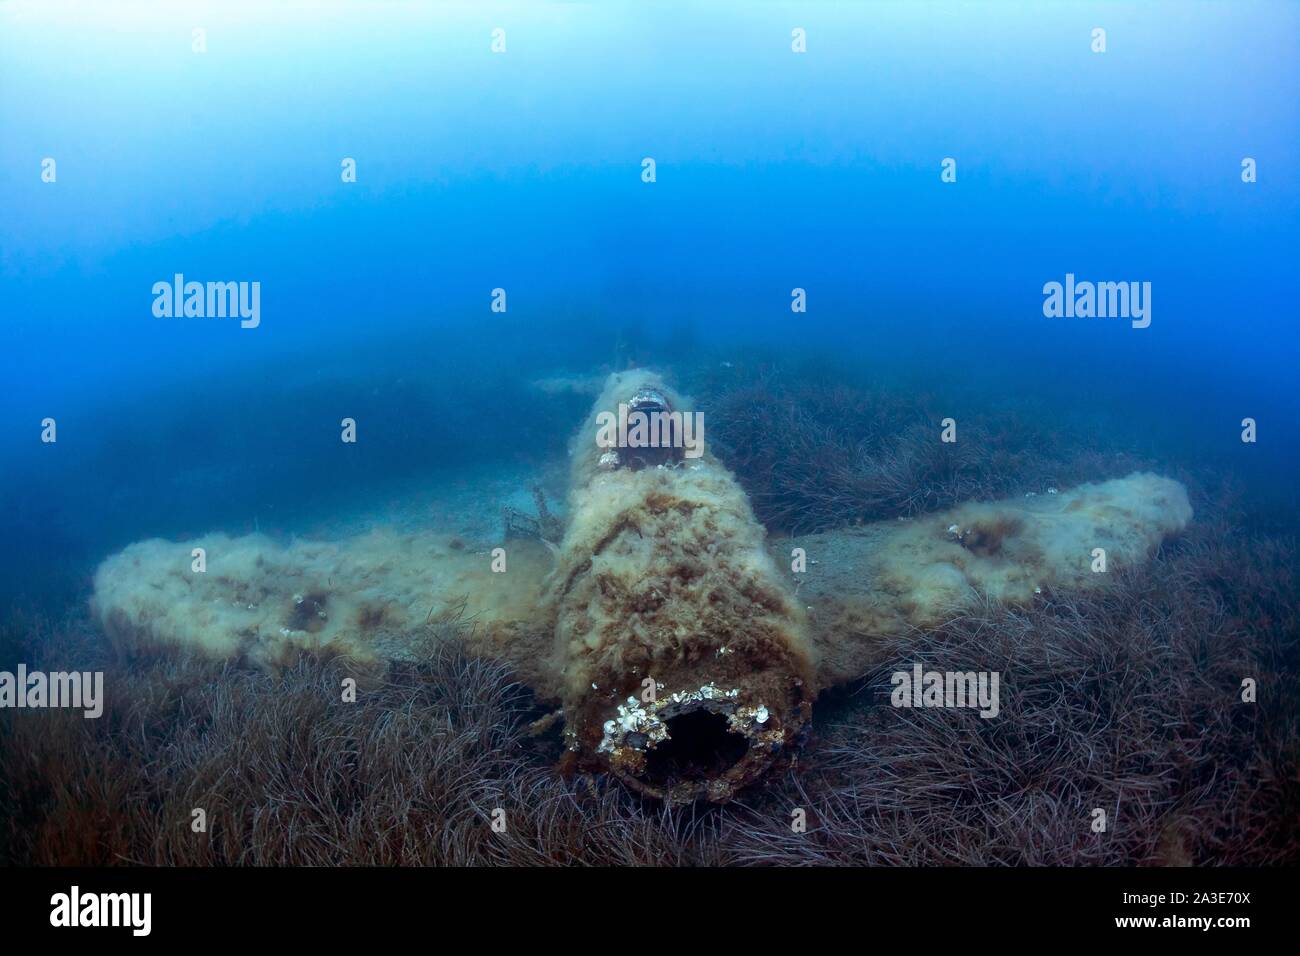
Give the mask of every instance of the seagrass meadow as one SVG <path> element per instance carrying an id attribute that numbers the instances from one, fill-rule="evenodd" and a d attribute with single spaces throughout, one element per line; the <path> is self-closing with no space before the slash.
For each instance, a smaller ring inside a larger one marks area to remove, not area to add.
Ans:
<path id="1" fill-rule="evenodd" d="M 462 606 L 402 625 L 401 653 L 379 666 L 332 645 L 267 662 L 113 642 L 90 609 L 90 578 L 71 609 L 17 609 L 5 619 L 4 657 L 48 670 L 103 670 L 106 710 L 96 721 L 70 710 L 6 710 L 0 717 L 0 853 L 6 861 L 51 864 L 614 864 L 703 865 L 788 864 L 1225 865 L 1293 863 L 1300 845 L 1300 752 L 1297 748 L 1297 590 L 1294 540 L 1283 523 L 1234 492 L 1231 481 L 1172 465 L 1187 490 L 1196 517 L 1152 549 L 1149 559 L 1086 589 L 1063 584 L 1025 600 L 980 599 L 943 617 L 878 634 L 855 672 L 820 692 L 801 745 L 725 804 L 662 802 L 590 767 L 567 765 L 563 726 L 505 649 L 494 659 L 479 622 Z M 911 520 L 962 501 L 1018 497 L 1054 485 L 1153 465 L 1130 447 L 1107 449 L 1080 435 L 1040 434 L 1028 417 L 971 442 L 956 461 L 910 452 L 919 443 L 911 428 L 868 427 L 859 415 L 884 423 L 926 421 L 925 400 L 753 358 L 714 386 L 714 367 L 682 366 L 676 375 L 699 386 L 719 457 L 730 460 L 776 555 L 842 523 Z M 896 708 L 890 676 L 916 667 L 1000 673 L 1002 692 L 997 720 L 970 710 Z M 832 477 L 798 484 L 778 468 L 745 466 L 757 453 L 784 461 L 815 461 Z M 758 448 L 755 416 L 783 423 L 811 409 L 833 424 L 810 438 L 806 429 L 765 423 Z M 1242 677 L 1258 681 L 1257 703 L 1239 701 Z M 1108 832 L 1091 832 L 1089 811 L 1108 810 Z M 338 690 L 348 676 L 357 681 L 356 702 L 344 701 Z M 206 810 L 207 832 L 191 831 L 193 808 Z M 492 813 L 501 808 L 509 826 L 495 833 Z M 805 814 L 806 828 L 791 828 L 795 811 Z M 551 420 L 539 414 L 537 442 Z"/>

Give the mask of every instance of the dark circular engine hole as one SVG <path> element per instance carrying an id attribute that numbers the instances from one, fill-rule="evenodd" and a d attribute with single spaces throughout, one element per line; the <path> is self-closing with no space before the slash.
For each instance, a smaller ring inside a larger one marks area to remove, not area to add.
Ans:
<path id="1" fill-rule="evenodd" d="M 748 751 L 748 739 L 729 729 L 726 716 L 704 709 L 699 709 L 667 719 L 668 738 L 646 752 L 646 765 L 642 777 L 646 783 L 659 787 L 671 786 L 676 783 L 711 779 L 720 776 L 742 759 Z"/>

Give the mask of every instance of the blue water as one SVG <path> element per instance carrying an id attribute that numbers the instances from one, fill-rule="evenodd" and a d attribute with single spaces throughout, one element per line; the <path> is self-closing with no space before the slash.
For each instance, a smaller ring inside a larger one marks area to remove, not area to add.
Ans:
<path id="1" fill-rule="evenodd" d="M 82 4 L 0 2 L 0 377 L 0 596 L 80 595 L 97 560 L 136 538 L 279 527 L 350 504 L 384 482 L 453 473 L 470 462 L 551 460 L 565 442 L 514 438 L 533 416 L 569 420 L 583 402 L 538 411 L 522 382 L 553 372 L 592 372 L 619 362 L 743 361 L 754 355 L 836 362 L 846 375 L 951 395 L 955 414 L 1028 398 L 1063 421 L 1093 418 L 1156 455 L 1233 475 L 1289 522 L 1297 460 L 1297 225 L 1300 221 L 1300 5 L 1292 3 L 378 4 Z M 1152 283 L 1152 321 L 1044 318 L 1042 286 L 1065 278 Z M 154 316 L 152 286 L 179 273 L 198 281 L 260 281 L 261 322 Z M 346 415 L 360 421 L 365 442 L 342 448 L 337 423 Z M 1259 421 L 1259 443 L 1240 442 L 1240 420 Z M 790 311 L 793 288 L 807 289 L 807 313 Z M 57 420 L 57 443 L 40 442 L 43 418 Z M 1258 182 L 1242 183 L 1242 158 L 1257 161 Z M 490 311 L 492 289 L 506 289 L 508 311 Z M 791 51 L 793 28 L 806 30 L 807 53 Z M 343 158 L 356 159 L 357 182 L 341 181 Z M 944 158 L 957 160 L 957 182 L 941 181 Z M 1092 52 L 1094 27 L 1106 29 L 1106 52 Z M 644 158 L 656 160 L 656 182 L 641 181 Z M 41 181 L 44 158 L 56 159 L 56 181 Z M 206 53 L 193 51 L 193 28 L 206 30 Z M 505 29 L 505 53 L 492 52 L 493 29 Z"/>

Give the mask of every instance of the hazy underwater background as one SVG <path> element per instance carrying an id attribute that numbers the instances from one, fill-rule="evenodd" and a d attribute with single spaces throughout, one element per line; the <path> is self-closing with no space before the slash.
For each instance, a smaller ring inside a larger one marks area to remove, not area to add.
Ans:
<path id="1" fill-rule="evenodd" d="M 1241 520 L 1294 529 L 1297 424 L 1296 225 L 1300 218 L 1299 8 L 1292 3 L 692 4 L 91 4 L 0 2 L 0 602 L 54 610 L 84 600 L 95 564 L 132 540 L 226 532 L 309 533 L 367 520 L 482 521 L 556 463 L 589 398 L 532 384 L 644 362 L 667 367 L 706 401 L 740 383 L 840 382 L 929 397 L 934 412 L 988 430 L 1011 411 L 1046 435 L 1090 434 L 1169 473 L 1237 489 Z M 179 272 L 191 280 L 260 282 L 260 326 L 244 330 L 235 319 L 155 318 L 151 286 Z M 1151 282 L 1151 321 L 1043 317 L 1043 285 L 1069 273 L 1082 280 Z M 358 443 L 340 442 L 341 418 L 357 419 Z M 1258 420 L 1258 443 L 1240 441 L 1244 417 Z M 807 289 L 807 313 L 791 312 L 791 289 Z M 44 418 L 56 419 L 58 443 L 41 443 Z M 807 53 L 792 53 L 792 29 L 806 30 Z M 494 288 L 507 290 L 508 311 L 490 310 Z M 1241 181 L 1245 157 L 1257 161 L 1258 182 Z M 343 159 L 356 160 L 356 183 L 341 181 Z M 940 180 L 946 157 L 956 159 L 957 182 Z M 1096 27 L 1106 30 L 1106 52 L 1092 52 Z M 56 181 L 42 181 L 44 159 L 57 161 Z M 655 160 L 656 182 L 643 182 L 643 159 Z"/>

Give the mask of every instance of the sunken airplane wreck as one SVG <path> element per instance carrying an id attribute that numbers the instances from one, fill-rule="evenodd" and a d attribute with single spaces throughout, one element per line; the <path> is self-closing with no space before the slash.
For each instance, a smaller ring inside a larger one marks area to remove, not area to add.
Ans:
<path id="1" fill-rule="evenodd" d="M 637 792 L 672 803 L 725 801 L 794 754 L 804 740 L 818 691 L 860 677 L 878 658 L 881 639 L 934 627 L 955 611 L 982 601 L 1029 604 L 1037 593 L 1104 587 L 1107 575 L 1095 573 L 1095 548 L 1105 549 L 1110 570 L 1141 566 L 1165 537 L 1184 529 L 1192 514 L 1184 488 L 1173 480 L 1144 472 L 1028 499 L 969 503 L 943 513 L 770 542 L 735 477 L 701 444 L 689 458 L 683 441 L 638 448 L 607 448 L 609 417 L 628 412 L 673 414 L 690 406 L 656 374 L 640 370 L 613 374 L 573 442 L 568 511 L 558 544 L 535 538 L 477 551 L 446 535 L 379 531 L 344 540 L 279 542 L 268 537 L 214 534 L 182 543 L 149 539 L 106 559 L 95 576 L 94 607 L 114 643 L 134 651 L 193 654 L 274 669 L 311 653 L 346 654 L 360 666 L 377 668 L 427 652 L 428 622 L 460 608 L 476 623 L 468 637 L 472 654 L 507 660 L 541 700 L 559 705 L 571 763 L 582 769 L 613 774 Z M 696 419 L 667 417 L 669 435 Z M 191 558 L 200 548 L 207 568 L 196 573 Z"/>

